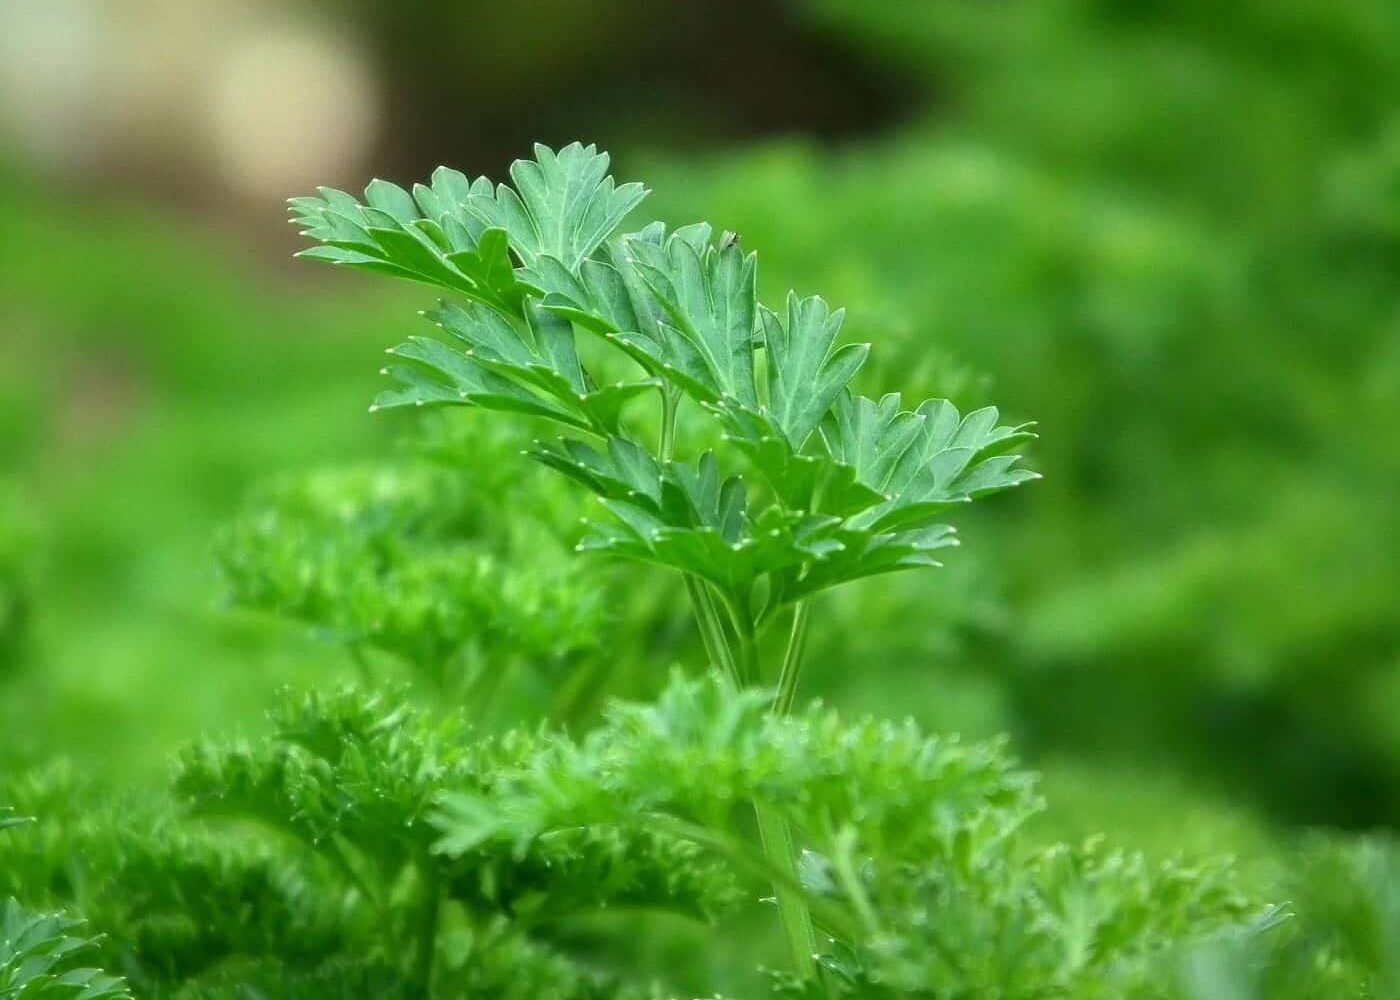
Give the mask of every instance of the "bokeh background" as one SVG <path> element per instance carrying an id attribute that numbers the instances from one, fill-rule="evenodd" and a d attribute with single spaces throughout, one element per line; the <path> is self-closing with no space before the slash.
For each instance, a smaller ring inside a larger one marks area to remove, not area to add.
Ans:
<path id="1" fill-rule="evenodd" d="M 478 414 L 454 412 L 449 423 L 367 416 L 382 348 L 414 330 L 425 293 L 296 261 L 282 200 L 323 183 L 353 189 L 375 175 L 409 185 L 440 163 L 497 176 L 533 142 L 594 141 L 614 154 L 615 173 L 655 189 L 643 212 L 678 224 L 706 218 L 761 252 L 760 286 L 770 302 L 792 287 L 848 307 L 847 336 L 878 345 L 865 391 L 893 385 L 1041 422 L 1032 460 L 1045 481 L 979 507 L 947 569 L 861 585 L 822 600 L 812 636 L 809 690 L 853 712 L 904 713 L 975 737 L 1008 731 L 1019 756 L 1044 773 L 1055 832 L 1109 831 L 1121 843 L 1270 855 L 1310 828 L 1352 833 L 1400 824 L 1400 5 L 1390 0 L 1046 0 L 1042 2 L 537 0 L 533 3 L 0 0 L 0 767 L 61 757 L 112 783 L 160 786 L 173 749 L 202 733 L 253 732 L 277 688 L 347 681 L 357 668 L 328 631 L 231 602 L 221 541 L 271 482 L 381 465 L 427 449 L 458 458 L 474 544 L 500 563 L 588 576 L 587 642 L 616 669 L 599 690 L 645 695 L 674 663 L 699 661 L 679 595 L 654 579 L 576 564 L 563 549 L 510 530 L 524 504 L 576 517 L 582 498 L 515 469 L 519 442 Z M 483 632 L 510 609 L 476 609 Z M 505 714 L 530 714 L 528 684 Z"/>

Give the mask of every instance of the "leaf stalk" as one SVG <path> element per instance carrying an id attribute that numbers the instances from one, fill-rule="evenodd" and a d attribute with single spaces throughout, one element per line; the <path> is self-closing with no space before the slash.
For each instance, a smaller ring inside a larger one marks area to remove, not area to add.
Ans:
<path id="1" fill-rule="evenodd" d="M 818 981 L 817 953 L 819 949 L 810 905 L 801 883 L 792 831 L 788 820 L 770 804 L 755 798 L 753 805 L 766 865 L 773 873 L 770 878 L 793 970 L 805 980 Z M 738 649 L 730 648 L 707 585 L 695 580 L 692 595 L 702 633 L 715 635 L 733 682 L 740 687 L 751 686 L 759 681 L 756 625 L 747 602 L 737 595 L 721 592 L 720 596 L 730 617 Z M 805 634 L 805 615 L 797 648 L 790 645 L 784 660 L 784 672 L 792 675 L 794 689 L 797 666 L 801 653 L 801 636 Z M 688 587 L 694 578 L 687 577 Z"/>
<path id="2" fill-rule="evenodd" d="M 442 893 L 436 868 L 431 855 L 425 855 L 419 866 L 423 885 L 417 931 L 417 949 L 415 961 L 415 982 L 422 997 L 430 997 L 436 951 L 437 939 L 442 906 Z"/>
<path id="3" fill-rule="evenodd" d="M 795 700 L 802 659 L 805 650 L 809 613 L 809 602 L 804 600 L 796 603 L 788 642 L 779 676 L 777 692 L 772 708 L 773 715 L 785 716 L 790 714 Z"/>

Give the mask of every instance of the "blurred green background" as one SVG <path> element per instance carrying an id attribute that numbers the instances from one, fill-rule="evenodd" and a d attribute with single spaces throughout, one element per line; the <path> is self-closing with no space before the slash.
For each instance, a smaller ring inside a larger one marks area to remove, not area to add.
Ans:
<path id="1" fill-rule="evenodd" d="M 904 713 L 975 736 L 1009 731 L 1019 754 L 1046 775 L 1051 826 L 1146 847 L 1265 852 L 1303 828 L 1384 829 L 1400 823 L 1400 11 L 1392 0 L 930 2 L 547 0 L 534 3 L 7 0 L 0 5 L 0 768 L 58 757 L 119 783 L 159 785 L 172 749 L 202 733 L 254 730 L 279 686 L 329 685 L 355 676 L 352 659 L 314 630 L 228 604 L 215 542 L 269 479 L 337 466 L 393 462 L 422 447 L 422 420 L 367 416 L 382 348 L 414 330 L 418 291 L 295 263 L 282 199 L 322 183 L 352 188 L 377 175 L 408 185 L 441 163 L 496 176 L 532 142 L 594 141 L 614 154 L 615 173 L 654 188 L 646 209 L 675 224 L 706 218 L 758 250 L 768 302 L 792 287 L 848 307 L 847 336 L 878 345 L 864 391 L 893 385 L 1041 422 L 1032 462 L 1046 480 L 962 519 L 964 545 L 944 570 L 870 582 L 821 600 L 807 689 L 853 712 Z M 583 499 L 514 467 L 518 447 L 489 417 L 457 411 L 436 427 L 483 506 L 473 531 L 498 558 L 578 573 L 563 547 L 507 529 L 527 495 L 568 524 Z M 595 644 L 616 653 L 604 690 L 646 694 L 673 662 L 699 662 L 678 593 L 600 566 Z"/>

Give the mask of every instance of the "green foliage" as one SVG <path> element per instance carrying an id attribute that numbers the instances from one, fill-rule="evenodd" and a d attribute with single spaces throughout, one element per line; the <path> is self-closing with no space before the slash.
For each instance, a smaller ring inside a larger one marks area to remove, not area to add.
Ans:
<path id="1" fill-rule="evenodd" d="M 740 686 L 760 681 L 758 635 L 776 612 L 793 605 L 791 638 L 781 664 L 772 711 L 784 715 L 794 702 L 808 618 L 804 598 L 842 582 L 936 563 L 929 553 L 952 544 L 951 528 L 932 519 L 950 504 L 1018 485 L 1031 477 L 1007 451 L 1030 436 L 1025 427 L 997 427 L 998 411 L 989 407 L 962 419 L 952 404 L 937 399 L 904 413 L 897 394 L 876 402 L 851 395 L 846 385 L 865 358 L 865 347 L 832 351 L 839 325 L 822 300 L 790 297 L 787 326 L 758 308 L 756 259 L 731 232 L 714 241 L 708 223 L 666 232 L 661 224 L 607 240 L 643 191 L 603 180 L 607 159 L 574 143 L 558 155 L 543 147 L 511 169 L 521 193 L 439 172 L 432 190 L 418 186 L 415 197 L 376 180 L 365 191 L 367 206 L 325 189 L 322 199 L 292 199 L 292 216 L 321 247 L 308 251 L 313 257 L 421 280 L 468 297 L 471 309 L 447 306 L 428 317 L 464 346 L 418 338 L 390 352 L 421 367 L 386 371 L 408 386 L 375 405 L 461 403 L 543 417 L 603 439 L 607 455 L 576 439 L 537 447 L 533 456 L 593 489 L 616 520 L 592 527 L 580 546 L 681 571 L 708 654 Z M 792 961 L 800 977 L 814 978 L 816 941 L 809 904 L 796 884 L 790 818 L 750 791 Z M 715 451 L 704 451 L 694 465 L 676 460 L 677 408 L 685 397 L 718 415 L 750 464 L 772 485 L 770 497 L 752 498 L 739 475 L 722 476 Z M 618 384 L 605 402 L 576 348 L 574 326 L 622 349 L 650 377 Z M 622 402 L 655 388 L 660 396 L 661 424 L 652 450 L 622 426 Z M 504 227 L 471 232 L 462 214 Z M 759 358 L 771 374 L 760 394 Z"/>
<path id="2" fill-rule="evenodd" d="M 1033 501 L 1006 506 L 994 535 L 956 559 L 981 589 L 974 602 L 951 573 L 844 594 L 845 621 L 885 623 L 880 635 L 847 634 L 812 646 L 805 676 L 826 693 L 884 710 L 892 699 L 848 666 L 854 657 L 917 661 L 909 681 L 936 670 L 940 686 L 975 690 L 1001 714 L 984 724 L 1017 731 L 1030 753 L 1203 775 L 1285 822 L 1363 828 L 1396 824 L 1400 768 L 1393 704 L 1399 573 L 1384 543 L 1398 531 L 1392 492 L 1400 454 L 1389 428 L 1400 415 L 1400 361 L 1395 320 L 1399 27 L 1389 0 L 1273 2 L 1116 5 L 1068 0 L 1014 5 L 806 0 L 804 15 L 865 52 L 870 66 L 910 73 L 911 119 L 905 127 L 834 152 L 828 143 L 785 139 L 722 155 L 640 159 L 662 218 L 706 212 L 763 249 L 761 297 L 801 281 L 848 306 L 851 337 L 878 342 L 860 379 L 897 373 L 905 389 L 944 392 L 948 360 L 984 377 L 959 389 L 958 402 L 986 403 L 990 389 L 1055 431 L 1037 445 L 1037 461 L 1055 474 Z M 960 607 L 939 629 L 902 629 L 932 608 Z M 902 705 L 904 685 L 884 685 Z"/>
<path id="3" fill-rule="evenodd" d="M 189 817 L 134 809 L 62 773 L 6 777 L 0 795 L 44 819 L 0 838 L 0 867 L 10 891 L 80 909 L 104 935 L 103 954 L 147 995 L 237 996 L 249 989 L 277 989 L 288 995 L 477 996 L 633 997 L 681 995 L 635 970 L 626 952 L 594 952 L 586 926 L 595 915 L 626 915 L 618 933 L 631 936 L 657 910 L 700 921 L 718 949 L 781 871 L 749 837 L 748 805 L 757 799 L 788 822 L 803 857 L 790 888 L 808 900 L 819 930 L 820 974 L 814 981 L 771 973 L 766 990 L 776 997 L 935 997 L 928 984 L 971 993 L 996 989 L 1009 998 L 1138 996 L 1181 949 L 1246 920 L 1247 909 L 1224 867 L 1151 862 L 1095 844 L 1044 847 L 1023 825 L 1042 808 L 1031 777 L 1013 766 L 1000 742 L 978 744 L 926 735 L 910 722 L 848 721 L 817 705 L 789 717 L 773 715 L 764 692 L 738 689 L 721 676 L 689 681 L 678 673 L 655 704 L 614 704 L 602 726 L 577 739 L 545 729 L 474 739 L 459 716 L 427 714 L 391 697 L 342 692 L 285 699 L 268 738 L 254 743 L 196 744 L 183 757 L 176 786 Z"/>
<path id="4" fill-rule="evenodd" d="M 552 560 L 525 518 L 503 526 L 509 498 L 427 462 L 406 460 L 391 464 L 314 472 L 269 483 L 252 498 L 244 514 L 221 534 L 216 552 L 233 603 L 309 625 L 326 638 L 346 647 L 367 667 L 366 650 L 388 652 L 411 666 L 415 674 L 448 693 L 484 692 L 515 664 L 526 663 L 553 675 L 600 650 L 604 613 L 596 592 L 567 561 Z"/>
<path id="5" fill-rule="evenodd" d="M 1400 955 L 1396 948 L 1400 903 L 1396 890 L 1400 853 L 1391 837 L 1363 837 L 1350 841 L 1314 834 L 1286 859 L 1289 869 L 1285 877 L 1296 915 L 1277 932 L 1257 940 L 1252 934 L 1230 936 L 1188 954 L 1173 978 L 1181 1000 L 1289 1000 L 1316 997 L 1393 997 L 1400 988 Z"/>
<path id="6" fill-rule="evenodd" d="M 462 345 L 454 348 L 434 339 L 415 338 L 389 352 L 412 364 L 389 369 L 406 387 L 379 396 L 375 408 L 451 401 L 530 414 L 603 435 L 616 430 L 620 406 L 649 387 L 647 382 L 601 386 L 584 371 L 567 324 L 525 302 L 530 287 L 518 281 L 510 253 L 527 266 L 545 261 L 573 272 L 646 194 L 639 184 L 615 185 L 607 174 L 608 156 L 575 143 L 557 154 L 538 145 L 534 161 L 518 161 L 511 170 L 518 190 L 480 178 L 474 184 L 457 172 L 440 167 L 431 188 L 416 184 L 413 195 L 380 179 L 366 187 L 364 205 L 342 192 L 321 188 L 322 198 L 292 199 L 292 215 L 308 236 L 325 243 L 302 255 L 424 282 L 467 296 L 466 306 L 445 303 L 427 318 Z M 441 380 L 423 375 L 425 368 Z"/>
<path id="7" fill-rule="evenodd" d="M 1395 516 L 1396 328 L 1397 26 L 1388 0 L 1112 5 L 1065 0 L 1015 5 L 809 0 L 793 9 L 835 31 L 928 116 L 842 146 L 795 142 L 653 163 L 661 217 L 719 219 L 764 251 L 764 267 L 707 227 L 615 229 L 641 191 L 607 186 L 601 157 L 576 146 L 522 165 L 506 189 L 440 171 L 426 188 L 300 204 L 307 226 L 346 238 L 338 260 L 446 286 L 433 337 L 397 348 L 405 384 L 378 399 L 385 410 L 438 401 L 525 412 L 571 436 L 533 449 L 604 497 L 584 544 L 690 570 L 713 588 L 751 588 L 760 652 L 772 652 L 777 611 L 870 565 L 923 563 L 945 554 L 938 505 L 970 491 L 936 478 L 930 495 L 892 490 L 886 453 L 924 396 L 957 398 L 961 427 L 996 393 L 1055 430 L 1037 450 L 1053 479 L 989 526 L 970 508 L 959 525 L 978 540 L 942 574 L 911 574 L 822 594 L 802 682 L 839 702 L 987 733 L 1007 728 L 1036 764 L 1082 776 L 1077 795 L 1053 795 L 1051 823 L 1112 831 L 1114 843 L 1245 849 L 1262 898 L 1293 900 L 1294 918 L 1172 953 L 1213 925 L 1214 872 L 1038 843 L 1046 818 L 1013 829 L 972 874 L 915 856 L 892 876 L 860 838 L 847 854 L 799 804 L 814 777 L 769 780 L 806 856 L 798 869 L 818 920 L 856 924 L 822 945 L 826 991 L 876 997 L 953 990 L 1229 1000 L 1394 995 L 1394 847 L 1341 833 L 1294 856 L 1276 819 L 1393 826 L 1397 797 Z M 39 667 L 2 675 L 0 895 L 83 916 L 104 941 L 81 961 L 123 973 L 141 996 L 422 996 L 414 967 L 422 874 L 356 787 L 402 789 L 390 768 L 355 769 L 284 739 L 202 749 L 213 772 L 245 753 L 252 772 L 284 757 L 295 780 L 259 783 L 250 802 L 271 819 L 180 819 L 139 783 L 189 731 L 245 727 L 273 685 L 344 669 L 337 659 L 240 618 L 206 614 L 204 538 L 253 474 L 374 452 L 403 414 L 352 420 L 366 358 L 398 304 L 266 284 L 143 213 L 14 183 L 0 191 L 11 254 L 0 271 L 0 307 L 13 363 L 0 376 L 0 422 L 22 499 L 0 506 L 0 660 Z M 435 712 L 476 664 L 508 663 L 513 713 L 569 718 L 575 738 L 526 733 L 464 783 L 485 802 L 498 792 L 483 775 L 554 766 L 554 742 L 588 744 L 583 715 L 555 711 L 550 695 L 603 661 L 609 687 L 649 695 L 668 663 L 695 659 L 669 587 L 559 560 L 567 493 L 509 473 L 517 448 L 472 414 L 439 446 L 456 474 L 378 463 L 284 480 L 257 497 L 220 546 L 236 603 L 296 619 L 365 654 L 374 676 L 403 659 Z M 433 995 L 617 996 L 612 971 L 667 996 L 759 995 L 748 969 L 779 960 L 763 919 L 744 905 L 777 879 L 740 797 L 718 823 L 751 867 L 729 873 L 743 895 L 716 933 L 623 911 L 638 801 L 624 795 L 613 826 L 548 833 L 558 852 L 471 856 L 444 909 Z M 626 898 L 670 897 L 656 882 L 725 854 L 677 836 L 644 849 L 654 859 Z M 694 767 L 647 740 L 664 815 L 704 796 Z M 299 795 L 385 901 L 373 906 L 326 843 L 307 844 Z M 14 760 L 62 752 L 92 780 L 25 780 Z M 678 402 L 671 462 L 644 425 L 667 396 Z M 41 503 L 54 572 L 35 579 L 29 525 Z M 378 484 L 422 490 L 376 526 Z M 1090 928 L 1126 928 L 1114 947 L 1082 947 Z M 1250 833 L 1201 819 L 1219 801 Z M 773 989 L 810 997 L 813 983 L 778 980 Z M 786 288 L 822 288 L 841 312 Z M 881 404 L 896 378 L 909 403 Z M 545 770 L 524 790 L 546 796 Z"/>
<path id="8" fill-rule="evenodd" d="M 408 707 L 345 691 L 329 698 L 314 696 L 288 703 L 274 720 L 276 735 L 263 746 L 223 749 L 206 745 L 191 748 L 183 761 L 177 787 L 200 815 L 252 819 L 323 853 L 350 880 L 377 898 L 388 892 L 407 866 L 423 862 L 437 835 L 426 821 L 437 795 L 446 788 L 490 784 L 504 763 L 526 752 L 531 740 L 519 733 L 497 742 L 472 739 L 461 718 L 435 720 Z M 677 908 L 700 915 L 720 905 L 723 892 L 712 898 L 704 873 L 666 865 L 648 871 L 650 850 L 666 861 L 670 845 L 651 836 L 627 843 L 605 833 L 598 838 L 566 836 L 541 847 L 539 856 L 485 855 L 432 874 L 448 882 L 450 892 L 485 892 L 491 904 L 512 911 L 525 904 L 555 909 L 552 918 L 560 917 L 558 900 L 533 898 L 547 887 L 531 884 L 525 872 L 540 880 L 557 879 L 559 897 L 577 898 L 576 907 L 622 901 L 640 885 L 643 898 L 657 904 L 671 898 Z M 610 878 L 591 878 L 590 865 L 601 871 L 612 865 L 619 869 Z M 612 890 L 622 894 L 612 901 L 605 894 Z"/>
<path id="9" fill-rule="evenodd" d="M 0 482 L 0 675 L 18 664 L 27 646 L 35 596 L 34 564 L 35 526 L 20 497 L 12 493 L 4 482 Z"/>
<path id="10" fill-rule="evenodd" d="M 829 825 L 858 812 L 863 830 L 894 857 L 918 856 L 957 839 L 962 823 L 975 822 L 983 808 L 996 810 L 992 825 L 1009 828 L 1036 807 L 1030 778 L 1013 770 L 998 744 L 969 745 L 922 736 L 912 725 L 870 721 L 847 727 L 836 714 L 816 706 L 797 718 L 773 716 L 764 691 L 737 691 L 716 675 L 692 682 L 677 674 L 655 704 L 613 705 L 604 725 L 579 740 L 549 739 L 536 756 L 511 769 L 484 795 L 459 790 L 447 799 L 437 823 L 446 830 L 441 849 L 457 854 L 487 840 L 528 841 L 551 829 L 582 821 L 607 822 L 656 813 L 722 830 L 739 806 L 758 796 L 787 811 L 828 850 L 836 831 Z M 954 827 L 940 831 L 939 812 Z"/>
<path id="11" fill-rule="evenodd" d="M 321 989 L 349 996 L 368 986 L 389 996 L 421 996 L 431 982 L 434 995 L 463 997 L 551 995 L 563 998 L 626 995 L 617 982 L 624 971 L 581 960 L 570 949 L 580 922 L 601 911 L 665 911 L 686 920 L 707 921 L 735 906 L 736 891 L 729 872 L 685 840 L 653 830 L 574 828 L 543 839 L 524 851 L 506 847 L 448 859 L 428 851 L 439 835 L 424 819 L 444 787 L 485 787 L 502 763 L 527 753 L 535 738 L 522 732 L 495 741 L 471 738 L 459 717 L 430 718 L 397 700 L 343 691 L 331 696 L 288 697 L 274 719 L 275 735 L 258 744 L 196 745 L 185 753 L 175 786 L 185 815 L 110 798 L 64 772 L 5 776 L 0 794 L 44 818 L 0 843 L 0 888 L 81 910 L 104 935 L 103 952 L 147 995 L 237 996 L 252 988 L 275 988 L 306 997 Z"/>
<path id="12" fill-rule="evenodd" d="M 307 252 L 314 257 L 415 278 L 467 296 L 472 302 L 428 314 L 457 343 L 417 338 L 390 352 L 419 366 L 387 370 L 407 386 L 380 398 L 376 406 L 458 402 L 542 417 L 602 438 L 607 454 L 575 439 L 539 446 L 532 454 L 594 490 L 615 519 L 592 527 L 581 547 L 675 568 L 715 588 L 720 602 L 757 621 L 821 589 L 857 578 L 936 563 L 928 553 L 951 543 L 951 529 L 931 519 L 951 504 L 1033 479 L 1007 451 L 1031 436 L 1025 427 L 996 427 L 998 412 L 990 407 L 963 419 L 947 401 L 930 401 L 914 412 L 901 412 L 898 395 L 874 404 L 845 390 L 868 350 L 856 344 L 833 351 L 841 317 L 818 298 L 789 297 L 786 323 L 757 303 L 755 258 L 729 233 L 716 240 L 705 223 L 667 232 L 660 225 L 608 239 L 643 191 L 603 179 L 607 158 L 574 143 L 558 155 L 543 147 L 511 169 L 522 196 L 480 180 L 469 187 L 444 170 L 412 196 L 379 181 L 369 185 L 364 206 L 336 192 L 291 201 L 293 219 L 324 246 Z M 770 496 L 753 498 L 739 476 L 721 476 L 717 456 L 706 451 L 695 467 L 673 460 L 676 408 L 682 394 L 715 411 L 737 448 L 770 486 Z M 576 351 L 574 328 L 602 336 L 640 364 L 648 377 L 600 391 Z M 503 263 L 494 287 L 515 291 L 489 294 L 448 267 L 469 241 L 506 233 L 498 254 L 513 253 L 519 274 Z M 644 445 L 622 423 L 622 404 L 654 388 L 662 395 L 663 425 L 655 450 Z M 437 266 L 423 264 L 424 246 L 441 243 Z M 469 224 L 504 226 L 473 235 Z M 767 377 L 760 380 L 758 358 L 766 359 Z M 763 609 L 750 611 L 762 586 Z"/>
<path id="13" fill-rule="evenodd" d="M 31 817 L 16 816 L 13 806 L 0 806 L 0 831 L 20 826 L 33 821 Z"/>
<path id="14" fill-rule="evenodd" d="M 596 437 L 603 447 L 570 438 L 535 445 L 532 456 L 594 491 L 614 520 L 591 525 L 580 546 L 682 571 L 708 652 L 731 681 L 674 682 L 656 706 L 614 708 L 603 727 L 578 740 L 547 736 L 490 761 L 491 778 L 453 774 L 432 820 L 443 835 L 432 849 L 456 863 L 495 849 L 525 853 L 569 831 L 659 831 L 732 866 L 757 888 L 772 885 L 794 971 L 773 981 L 778 992 L 827 996 L 1003 995 L 1024 997 L 1161 995 L 1167 952 L 1241 922 L 1246 910 L 1222 871 L 1148 861 L 1099 849 L 1031 848 L 1018 832 L 1039 801 L 992 747 L 961 748 L 887 723 L 850 727 L 818 709 L 790 718 L 807 623 L 806 597 L 845 581 L 934 562 L 930 553 L 953 543 L 951 529 L 936 520 L 954 505 L 1034 479 L 1012 451 L 1031 436 L 1027 425 L 1003 427 L 993 406 L 964 415 L 944 399 L 905 410 L 897 393 L 874 401 L 848 387 L 869 354 L 865 345 L 836 348 L 843 314 L 789 292 L 786 321 L 758 305 L 756 259 L 728 232 L 716 242 L 707 224 L 667 232 L 659 223 L 627 236 L 589 230 L 585 251 L 552 253 L 532 236 L 554 231 L 569 202 L 531 199 L 531 227 L 517 225 L 498 252 L 488 229 L 480 244 L 515 262 L 472 286 L 415 263 L 418 250 L 379 234 L 375 260 L 349 259 L 341 214 L 368 220 L 391 203 L 387 188 L 371 184 L 368 207 L 294 200 L 294 216 L 332 249 L 312 255 L 423 279 L 473 300 L 429 316 L 461 345 L 418 339 L 392 352 L 422 367 L 392 370 L 405 385 L 376 404 L 458 402 L 541 417 Z M 641 366 L 645 379 L 619 383 L 615 405 L 601 406 L 573 340 L 576 330 L 599 336 Z M 793 604 L 793 628 L 774 699 L 759 688 L 758 635 L 776 612 Z M 716 419 L 724 439 L 691 462 L 675 458 L 679 404 L 685 398 Z M 416 202 L 400 192 L 393 199 L 400 225 L 433 235 L 461 214 L 420 187 Z M 654 448 L 641 442 L 621 404 L 655 387 L 663 418 Z M 538 148 L 536 161 L 513 168 L 518 185 L 550 175 L 555 154 Z M 760 490 L 720 468 L 732 451 L 757 473 Z M 493 206 L 520 200 L 478 181 Z M 759 850 L 743 818 L 750 807 L 758 820 Z M 394 808 L 421 817 L 424 802 Z"/>
<path id="15" fill-rule="evenodd" d="M 4 890 L 43 905 L 82 913 L 101 935 L 106 967 L 121 969 L 143 996 L 180 984 L 198 984 L 228 964 L 259 956 L 294 966 L 310 966 L 372 932 L 367 921 L 358 921 L 328 872 L 255 843 L 213 836 L 208 831 L 175 821 L 165 804 L 112 796 L 62 770 L 8 776 L 0 793 L 41 818 L 0 845 Z"/>
<path id="16" fill-rule="evenodd" d="M 555 929 L 581 914 L 609 908 L 643 906 L 705 920 L 733 905 L 734 890 L 725 871 L 684 841 L 660 831 L 573 826 L 520 850 L 509 844 L 444 857 L 430 851 L 439 835 L 427 821 L 438 795 L 448 788 L 489 788 L 507 763 L 529 753 L 532 739 L 521 732 L 497 741 L 473 739 L 460 718 L 433 719 L 404 705 L 346 691 L 328 698 L 315 696 L 287 703 L 274 721 L 275 736 L 258 746 L 196 746 L 184 758 L 176 787 L 198 815 L 222 821 L 246 821 L 297 844 L 333 872 L 351 906 L 352 925 L 374 926 L 377 942 L 361 944 L 379 961 L 399 966 L 402 974 L 426 983 L 449 938 L 469 931 L 496 943 L 481 946 L 480 958 L 491 962 L 490 949 L 524 950 L 521 962 L 542 962 Z M 575 970 L 571 977 L 584 983 L 587 970 Z"/>
<path id="17" fill-rule="evenodd" d="M 739 820 L 744 804 L 759 799 L 788 819 L 804 853 L 801 876 L 818 925 L 831 939 L 822 947 L 823 995 L 872 997 L 973 996 L 991 993 L 1010 998 L 1118 996 L 1147 987 L 1166 952 L 1242 921 L 1247 910 L 1226 868 L 1171 862 L 1159 866 L 1091 843 L 1081 848 L 1031 846 L 1017 831 L 1041 807 L 1029 776 L 1013 768 L 1000 744 L 967 744 L 925 735 L 912 725 L 868 720 L 851 724 L 819 706 L 793 717 L 773 716 L 762 693 L 738 691 L 718 676 L 693 682 L 677 676 L 654 705 L 615 705 L 603 726 L 580 740 L 550 739 L 529 756 L 504 766 L 488 790 L 451 792 L 433 821 L 444 833 L 437 849 L 453 857 L 480 850 L 484 844 L 527 845 L 579 824 L 676 831 L 760 883 L 770 872 L 762 855 L 746 845 Z M 774 985 L 785 996 L 792 988 L 780 978 Z"/>
<path id="18" fill-rule="evenodd" d="M 11 898 L 0 905 L 0 995 L 9 1000 L 126 1000 L 130 995 L 123 981 L 94 968 L 83 967 L 79 964 L 95 944 L 94 940 L 75 936 L 83 924 L 56 914 L 36 915 L 27 912 Z"/>

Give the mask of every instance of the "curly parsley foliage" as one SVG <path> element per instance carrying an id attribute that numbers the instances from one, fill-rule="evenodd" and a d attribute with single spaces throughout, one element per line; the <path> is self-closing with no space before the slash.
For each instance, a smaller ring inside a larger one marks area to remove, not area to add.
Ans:
<path id="1" fill-rule="evenodd" d="M 0 794 L 21 802 L 41 819 L 0 846 L 0 887 L 33 905 L 79 913 L 101 934 L 106 966 L 122 970 L 139 997 L 160 994 L 178 985 L 195 985 L 229 965 L 257 962 L 309 968 L 369 937 L 375 928 L 348 903 L 325 864 L 308 864 L 269 845 L 224 836 L 179 822 L 165 810 L 151 810 L 149 802 L 116 799 L 61 769 L 6 777 Z"/>
<path id="2" fill-rule="evenodd" d="M 512 763 L 532 754 L 535 738 L 519 732 L 496 741 L 475 739 L 460 716 L 434 719 L 399 702 L 345 691 L 330 697 L 313 696 L 287 703 L 275 719 L 275 735 L 259 745 L 193 747 L 185 756 L 177 786 L 199 816 L 247 822 L 299 846 L 331 871 L 358 911 L 376 921 L 380 942 L 367 952 L 391 963 L 396 956 L 412 956 L 403 973 L 428 984 L 441 961 L 449 908 L 481 934 L 545 954 L 556 929 L 578 916 L 612 907 L 641 906 L 706 921 L 733 905 L 737 891 L 726 869 L 683 838 L 648 828 L 573 824 L 523 846 L 497 842 L 449 856 L 431 850 L 441 834 L 427 821 L 443 791 L 466 786 L 484 793 Z"/>
<path id="3" fill-rule="evenodd" d="M 467 486 L 460 476 L 426 463 L 404 462 L 377 467 L 324 470 L 282 479 L 261 489 L 242 515 L 221 533 L 216 552 L 232 603 L 299 622 L 349 649 L 363 665 L 370 650 L 391 654 L 438 687 L 453 692 L 490 691 L 489 680 L 521 660 L 554 673 L 599 650 L 604 612 L 594 590 L 568 562 L 540 560 L 541 546 L 532 547 L 533 559 L 513 558 L 523 542 L 495 530 L 503 499 L 485 500 L 485 490 Z"/>
<path id="4" fill-rule="evenodd" d="M 616 705 L 604 726 L 578 741 L 555 737 L 500 771 L 490 788 L 447 793 L 433 821 L 443 834 L 436 849 L 450 857 L 465 856 L 491 844 L 526 846 L 580 824 L 673 831 L 744 873 L 754 887 L 786 876 L 745 838 L 744 805 L 759 800 L 787 821 L 804 853 L 798 877 L 820 933 L 820 990 L 851 997 L 939 997 L 995 995 L 1014 998 L 1114 996 L 1153 979 L 1156 960 L 1172 948 L 1242 922 L 1249 913 L 1225 868 L 1171 862 L 1160 866 L 1089 843 L 1080 848 L 1028 846 L 1020 828 L 1041 806 L 1030 777 L 1013 766 L 999 743 L 972 744 L 925 735 L 909 722 L 847 721 L 819 706 L 792 717 L 773 715 L 762 692 L 737 690 L 718 676 L 692 682 L 677 676 L 655 705 Z M 807 989 L 779 978 L 778 992 Z"/>
<path id="5" fill-rule="evenodd" d="M 1400 845 L 1392 835 L 1369 835 L 1350 840 L 1311 834 L 1289 860 L 1284 882 L 1292 900 L 1289 909 L 1293 914 L 1278 931 L 1265 935 L 1248 932 L 1233 934 L 1191 953 L 1176 971 L 1175 985 L 1182 1000 L 1213 1000 L 1219 996 L 1247 1000 L 1308 1000 L 1315 997 L 1400 997 Z"/>

